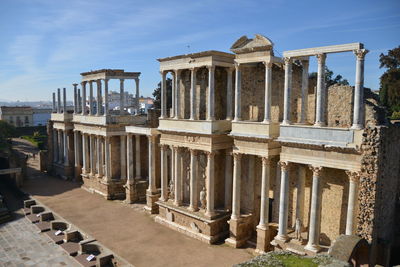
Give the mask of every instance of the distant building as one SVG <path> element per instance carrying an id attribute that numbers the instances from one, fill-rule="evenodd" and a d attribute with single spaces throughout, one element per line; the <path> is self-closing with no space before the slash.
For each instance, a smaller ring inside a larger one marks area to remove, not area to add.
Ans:
<path id="1" fill-rule="evenodd" d="M 4 120 L 13 125 L 16 127 L 22 127 L 33 126 L 33 111 L 32 107 L 27 106 L 15 107 L 1 106 L 0 109 L 0 120 Z"/>
<path id="2" fill-rule="evenodd" d="M 51 108 L 33 108 L 33 126 L 45 126 L 50 119 L 52 110 Z"/>

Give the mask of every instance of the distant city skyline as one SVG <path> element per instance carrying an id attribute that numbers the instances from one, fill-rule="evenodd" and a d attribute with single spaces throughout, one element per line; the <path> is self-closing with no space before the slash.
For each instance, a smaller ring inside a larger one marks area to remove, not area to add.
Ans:
<path id="1" fill-rule="evenodd" d="M 80 73 L 96 69 L 115 68 L 141 72 L 140 83 L 141 95 L 150 96 L 160 80 L 158 58 L 208 50 L 218 50 L 228 52 L 231 45 L 243 34 L 251 38 L 257 33 L 267 36 L 274 42 L 275 55 L 281 56 L 283 51 L 302 48 L 356 42 L 362 42 L 370 52 L 366 55 L 365 74 L 365 86 L 375 90 L 379 89 L 379 78 L 384 70 L 379 68 L 379 54 L 400 45 L 400 1 L 391 0 L 381 1 L 337 1 L 329 4 L 323 1 L 259 1 L 251 0 L 243 1 L 233 0 L 209 1 L 135 1 L 121 0 L 117 2 L 86 0 L 56 1 L 43 0 L 2 0 L 0 6 L 0 30 L 2 34 L 0 41 L 0 101 L 29 101 L 38 100 L 51 101 L 51 94 L 59 88 L 67 87 L 68 91 L 68 100 L 72 100 L 72 83 L 80 83 Z M 353 85 L 355 73 L 355 56 L 349 53 L 341 55 L 328 55 L 327 66 L 336 74 L 340 74 Z M 134 93 L 134 84 L 127 83 L 125 89 L 131 93 Z M 310 71 L 316 71 L 315 59 L 311 59 Z M 119 87 L 111 82 L 110 86 L 113 90 Z"/>

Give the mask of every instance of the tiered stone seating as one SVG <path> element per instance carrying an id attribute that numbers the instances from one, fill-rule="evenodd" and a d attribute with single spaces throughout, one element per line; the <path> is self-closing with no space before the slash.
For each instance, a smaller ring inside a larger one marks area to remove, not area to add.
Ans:
<path id="1" fill-rule="evenodd" d="M 54 220 L 56 221 L 50 221 L 51 229 L 44 234 L 48 235 L 56 244 L 61 244 L 64 242 L 65 232 L 65 231 L 69 230 L 71 226 L 68 223 L 61 221 Z M 57 232 L 57 236 L 56 234 Z"/>
<path id="2" fill-rule="evenodd" d="M 53 215 L 52 212 L 42 212 L 39 217 L 40 217 L 40 221 L 39 222 L 35 224 L 39 229 L 40 232 L 45 232 L 50 230 L 51 228 L 51 221 L 55 220 Z"/>
<path id="3" fill-rule="evenodd" d="M 39 205 L 33 205 L 30 207 L 31 211 L 29 215 L 25 215 L 27 216 L 25 217 L 33 223 L 38 223 L 40 220 L 40 213 L 41 213 L 45 211 L 45 208 Z"/>
<path id="4" fill-rule="evenodd" d="M 80 243 L 80 249 L 78 254 L 75 258 L 78 263 L 85 267 L 90 267 L 95 266 L 99 267 L 106 266 L 116 266 L 113 262 L 113 258 L 114 258 L 113 254 L 108 250 L 95 241 L 91 242 L 85 243 Z M 93 258 L 89 261 L 88 259 L 89 257 Z"/>
<path id="5" fill-rule="evenodd" d="M 24 203 L 24 210 L 23 208 L 25 215 L 27 215 L 31 214 L 31 206 L 36 205 L 36 201 L 32 199 L 28 199 L 30 200 L 25 200 Z"/>
<path id="6" fill-rule="evenodd" d="M 80 243 L 83 243 L 95 241 L 94 239 L 86 239 L 86 238 L 83 234 L 78 231 L 69 231 L 64 233 L 64 241 L 65 242 L 60 245 L 70 256 L 76 256 L 78 253 L 80 249 Z"/>

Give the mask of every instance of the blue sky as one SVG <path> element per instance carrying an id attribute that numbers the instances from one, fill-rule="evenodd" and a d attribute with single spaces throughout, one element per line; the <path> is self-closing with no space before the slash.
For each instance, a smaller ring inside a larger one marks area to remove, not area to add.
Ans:
<path id="1" fill-rule="evenodd" d="M 135 1 L 123 0 L 113 1 L 91 0 L 0 0 L 0 100 L 50 100 L 52 92 L 59 87 L 69 88 L 68 98 L 71 99 L 72 83 L 80 81 L 80 72 L 104 68 L 121 68 L 127 71 L 141 71 L 141 94 L 149 97 L 160 79 L 157 58 L 207 50 L 219 50 L 228 52 L 231 45 L 242 35 L 253 36 L 256 32 L 265 35 L 275 43 L 276 55 L 281 55 L 283 51 L 295 49 L 354 42 L 362 42 L 370 52 L 366 57 L 365 74 L 365 86 L 375 89 L 379 89 L 379 78 L 383 71 L 379 66 L 379 54 L 400 45 L 400 0 L 365 1 L 286 1 L 282 0 L 264 1 L 243 0 L 165 1 Z M 328 55 L 327 66 L 335 72 L 341 74 L 353 84 L 355 73 L 355 56 L 351 53 Z M 134 82 L 126 84 L 125 88 L 133 92 Z M 313 60 L 310 65 L 311 71 L 317 69 Z M 111 83 L 111 89 L 117 89 L 117 83 Z"/>

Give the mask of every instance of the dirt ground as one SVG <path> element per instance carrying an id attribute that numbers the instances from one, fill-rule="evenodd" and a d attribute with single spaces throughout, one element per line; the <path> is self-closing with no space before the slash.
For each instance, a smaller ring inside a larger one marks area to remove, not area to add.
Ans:
<path id="1" fill-rule="evenodd" d="M 230 266 L 250 259 L 252 250 L 244 249 L 233 249 L 223 244 L 219 245 L 208 245 L 185 235 L 154 222 L 154 217 L 149 215 L 142 211 L 144 205 L 128 205 L 118 201 L 108 201 L 98 195 L 89 193 L 81 188 L 75 183 L 59 179 L 37 171 L 37 157 L 28 159 L 28 178 L 25 182 L 22 190 L 29 194 L 78 227 L 101 242 L 120 256 L 135 266 Z M 23 142 L 21 150 L 33 151 Z"/>

